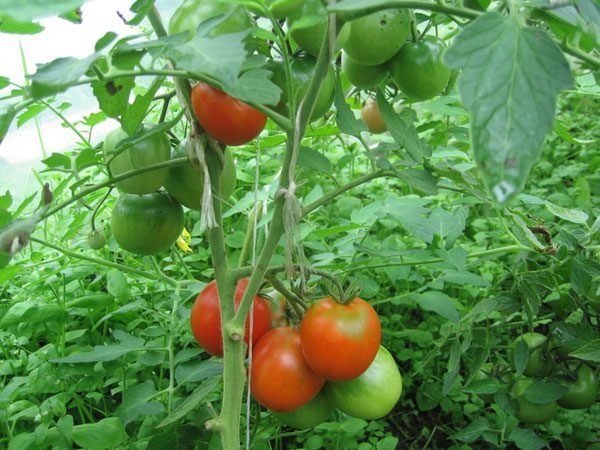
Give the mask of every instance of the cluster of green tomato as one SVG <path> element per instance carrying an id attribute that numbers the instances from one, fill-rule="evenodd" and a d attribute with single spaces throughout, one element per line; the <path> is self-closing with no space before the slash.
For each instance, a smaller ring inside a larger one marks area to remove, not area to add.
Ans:
<path id="1" fill-rule="evenodd" d="M 254 299 L 252 314 L 252 335 L 253 352 L 249 375 L 251 392 L 255 400 L 268 409 L 282 424 L 299 429 L 311 428 L 329 419 L 336 408 L 349 415 L 364 419 L 377 419 L 389 414 L 398 401 L 402 390 L 402 378 L 393 357 L 381 344 L 381 331 L 379 319 L 374 309 L 364 300 L 357 297 L 342 305 L 330 297 L 316 301 L 306 310 L 299 327 L 276 324 L 268 301 L 258 294 Z M 198 295 L 191 310 L 190 326 L 197 343 L 212 355 L 220 357 L 223 353 L 219 299 L 216 283 L 212 281 Z M 238 307 L 248 284 L 248 278 L 238 281 L 233 303 Z M 245 343 L 250 343 L 250 317 L 245 324 Z"/>
<path id="2" fill-rule="evenodd" d="M 600 392 L 600 381 L 591 367 L 584 363 L 579 363 L 575 373 L 575 379 L 569 379 L 566 373 L 562 375 L 556 373 L 557 369 L 550 356 L 549 350 L 550 341 L 543 334 L 535 332 L 522 334 L 515 342 L 517 346 L 521 340 L 526 344 L 529 354 L 523 373 L 525 377 L 516 381 L 512 387 L 511 394 L 516 399 L 518 407 L 516 413 L 517 418 L 524 423 L 531 424 L 538 424 L 547 422 L 557 414 L 559 406 L 566 409 L 587 409 L 595 403 Z M 556 401 L 551 401 L 543 403 L 533 402 L 527 399 L 526 391 L 536 378 L 547 378 L 558 382 L 566 388 L 562 396 Z M 553 350 L 563 358 L 567 358 L 569 350 L 561 346 L 554 346 Z"/>
<path id="3" fill-rule="evenodd" d="M 185 164 L 147 171 L 116 182 L 116 187 L 121 193 L 112 210 L 111 221 L 112 235 L 121 248 L 138 255 L 153 255 L 167 250 L 180 237 L 184 224 L 184 214 L 182 205 L 195 210 L 201 210 L 203 187 L 203 173 L 187 162 Z M 171 152 L 170 143 L 166 133 L 150 131 L 138 138 L 129 138 L 123 130 L 119 128 L 107 134 L 104 143 L 104 157 L 113 178 L 134 170 L 141 170 L 152 165 L 187 156 L 186 144 L 182 143 Z M 234 160 L 230 150 L 225 150 L 224 155 L 224 165 L 221 186 L 221 196 L 227 199 L 235 190 L 236 180 Z M 87 240 L 90 247 L 95 249 L 102 248 L 105 244 L 105 237 L 97 231 L 91 233 Z M 163 185 L 166 191 L 158 191 Z"/>

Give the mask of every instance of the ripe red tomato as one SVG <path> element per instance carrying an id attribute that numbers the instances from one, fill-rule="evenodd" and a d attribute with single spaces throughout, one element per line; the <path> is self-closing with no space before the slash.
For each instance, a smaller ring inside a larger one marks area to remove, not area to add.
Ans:
<path id="1" fill-rule="evenodd" d="M 224 92 L 200 81 L 192 90 L 191 98 L 194 111 L 199 122 L 208 134 L 224 145 L 242 145 L 257 137 L 266 125 L 267 116 L 240 100 L 233 98 Z"/>
<path id="2" fill-rule="evenodd" d="M 271 330 L 262 337 L 254 350 L 251 367 L 251 393 L 258 403 L 275 412 L 287 412 L 295 410 L 306 404 L 316 396 L 326 381 L 310 369 L 303 356 L 298 331 L 289 327 L 282 327 Z"/>
<path id="3" fill-rule="evenodd" d="M 198 343 L 209 353 L 215 356 L 223 356 L 220 307 L 217 286 L 215 281 L 211 281 L 198 295 L 191 310 L 190 323 L 192 331 Z M 252 338 L 253 346 L 270 329 L 271 317 L 271 310 L 268 301 L 257 295 L 254 299 L 253 314 L 253 327 Z M 236 310 L 240 303 L 248 284 L 248 279 L 244 278 L 239 281 L 235 291 L 234 300 Z M 249 343 L 249 324 L 250 316 L 246 319 L 244 342 Z"/>
<path id="4" fill-rule="evenodd" d="M 328 380 L 339 381 L 349 380 L 357 377 L 367 370 L 373 361 L 378 351 L 381 339 L 381 328 L 377 314 L 370 304 L 358 297 L 345 304 L 337 303 L 331 296 L 318 301 L 307 310 L 302 320 L 300 330 L 303 354 L 308 364 L 314 372 L 322 376 Z"/>

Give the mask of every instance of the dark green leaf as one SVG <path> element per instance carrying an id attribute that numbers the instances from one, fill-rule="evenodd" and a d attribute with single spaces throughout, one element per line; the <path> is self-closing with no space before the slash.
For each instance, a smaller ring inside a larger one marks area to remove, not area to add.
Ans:
<path id="1" fill-rule="evenodd" d="M 221 378 L 214 377 L 216 378 L 209 378 L 202 383 L 189 395 L 185 399 L 173 412 L 157 425 L 157 428 L 165 427 L 187 416 L 192 411 L 198 407 L 201 403 L 205 401 L 206 397 L 216 390 L 221 382 Z"/>
<path id="2" fill-rule="evenodd" d="M 569 354 L 569 356 L 583 360 L 587 361 L 596 362 L 600 362 L 600 339 L 596 339 L 581 347 L 575 351 Z"/>
<path id="3" fill-rule="evenodd" d="M 123 392 L 123 400 L 117 411 L 122 422 L 126 425 L 135 420 L 141 416 L 156 415 L 163 414 L 165 407 L 162 402 L 152 400 L 156 397 L 156 391 L 153 380 L 146 380 L 145 382 L 132 386 Z"/>
<path id="4" fill-rule="evenodd" d="M 334 99 L 336 111 L 336 122 L 340 132 L 351 136 L 360 137 L 361 132 L 367 131 L 366 125 L 360 120 L 355 117 L 346 101 L 344 93 L 341 84 L 339 76 L 336 76 L 336 80 L 335 95 Z"/>
<path id="5" fill-rule="evenodd" d="M 412 294 L 410 297 L 416 301 L 423 310 L 434 312 L 451 321 L 456 323 L 460 320 L 460 316 L 451 298 L 442 292 L 436 291 L 429 291 L 422 294 Z"/>
<path id="6" fill-rule="evenodd" d="M 498 380 L 494 378 L 489 378 L 487 379 L 479 380 L 471 382 L 468 386 L 462 390 L 467 393 L 482 394 L 494 394 L 500 390 L 501 386 Z"/>
<path id="7" fill-rule="evenodd" d="M 416 190 L 428 195 L 434 195 L 438 193 L 437 183 L 438 179 L 429 172 L 424 170 L 412 168 L 409 168 L 398 172 L 397 171 L 396 176 L 403 180 Z"/>
<path id="8" fill-rule="evenodd" d="M 537 404 L 545 404 L 556 401 L 564 395 L 566 388 L 555 382 L 542 382 L 536 380 L 525 389 L 524 396 L 527 401 Z"/>
<path id="9" fill-rule="evenodd" d="M 330 161 L 321 153 L 309 147 L 301 146 L 298 155 L 298 166 L 327 173 L 331 173 L 331 169 L 332 170 Z"/>
<path id="10" fill-rule="evenodd" d="M 516 344 L 513 354 L 513 360 L 515 367 L 516 372 L 518 375 L 522 374 L 525 369 L 526 368 L 529 356 L 529 348 L 524 340 L 520 339 Z"/>
<path id="11" fill-rule="evenodd" d="M 475 440 L 479 439 L 482 433 L 490 428 L 488 420 L 482 417 L 476 418 L 467 426 L 451 436 L 452 440 L 453 439 L 459 440 L 466 443 L 474 442 Z"/>
<path id="12" fill-rule="evenodd" d="M 521 191 L 531 168 L 538 161 L 545 134 L 552 129 L 557 93 L 573 85 L 568 63 L 559 48 L 541 28 L 522 28 L 514 18 L 491 11 L 469 24 L 455 39 L 454 44 L 445 54 L 445 61 L 450 67 L 463 70 L 459 80 L 459 90 L 464 103 L 471 113 L 471 130 L 474 155 L 486 184 L 499 203 L 507 202 Z"/>
<path id="13" fill-rule="evenodd" d="M 533 430 L 529 429 L 516 428 L 511 431 L 509 436 L 509 440 L 513 441 L 518 448 L 522 450 L 538 450 L 546 446 L 547 442 L 540 438 Z"/>

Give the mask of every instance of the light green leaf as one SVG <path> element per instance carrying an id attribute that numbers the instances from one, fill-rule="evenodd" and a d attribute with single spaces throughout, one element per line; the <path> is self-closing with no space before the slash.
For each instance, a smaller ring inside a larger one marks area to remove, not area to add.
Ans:
<path id="1" fill-rule="evenodd" d="M 445 53 L 445 61 L 450 67 L 463 70 L 459 80 L 459 90 L 464 103 L 471 113 L 471 129 L 473 152 L 484 180 L 497 202 L 506 203 L 522 190 L 531 168 L 538 161 L 545 134 L 552 129 L 557 93 L 573 84 L 567 60 L 554 42 L 541 28 L 522 28 L 514 18 L 490 11 L 469 24 L 456 38 L 453 46 Z"/>
<path id="2" fill-rule="evenodd" d="M 122 404 L 116 409 L 122 422 L 126 425 L 141 416 L 150 415 L 158 415 L 164 412 L 165 408 L 161 402 L 157 401 L 152 401 L 156 395 L 156 391 L 153 380 L 147 380 L 140 384 L 133 385 L 124 391 Z"/>
<path id="3" fill-rule="evenodd" d="M 429 291 L 422 294 L 411 294 L 411 299 L 415 300 L 423 310 L 434 312 L 451 321 L 456 323 L 460 320 L 460 316 L 451 298 L 442 292 L 436 291 Z"/>
<path id="4" fill-rule="evenodd" d="M 230 95 L 241 100 L 257 104 L 274 105 L 278 105 L 281 94 L 281 89 L 271 81 L 272 73 L 268 70 L 256 68 L 245 72 L 232 84 L 223 85 L 223 90 Z"/>
<path id="5" fill-rule="evenodd" d="M 360 137 L 361 132 L 363 132 L 367 130 L 366 124 L 355 117 L 347 102 L 346 101 L 344 92 L 342 88 L 339 76 L 336 76 L 336 83 L 334 100 L 336 111 L 336 123 L 340 131 L 345 134 L 357 137 Z"/>
<path id="6" fill-rule="evenodd" d="M 173 412 L 157 425 L 157 428 L 165 427 L 185 417 L 193 410 L 205 400 L 208 395 L 215 391 L 221 382 L 221 377 L 217 378 L 212 378 L 208 379 L 202 383 L 189 395 L 185 399 Z"/>
<path id="7" fill-rule="evenodd" d="M 1 13 L 0 17 L 6 16 L 20 22 L 28 22 L 35 19 L 63 14 L 80 7 L 87 0 L 54 0 L 50 1 L 44 0 L 2 0 L 1 5 Z"/>
<path id="8" fill-rule="evenodd" d="M 29 300 L 27 301 L 23 301 L 13 304 L 3 317 L 0 323 L 0 328 L 7 328 L 22 323 L 34 323 L 49 322 L 57 319 L 63 314 L 63 310 L 58 304 L 50 303 L 43 303 L 33 300 Z"/>
<path id="9" fill-rule="evenodd" d="M 74 84 L 88 71 L 90 67 L 98 58 L 98 54 L 95 53 L 83 59 L 79 59 L 72 57 L 59 58 L 37 68 L 36 73 L 31 76 L 31 95 L 35 98 L 40 98 L 58 93 L 64 91 Z"/>
<path id="10" fill-rule="evenodd" d="M 595 362 L 600 362 L 600 339 L 596 339 L 581 347 L 575 351 L 569 354 L 569 356 L 583 360 Z"/>
<path id="11" fill-rule="evenodd" d="M 559 206 L 549 202 L 546 202 L 545 205 L 547 210 L 554 215 L 562 219 L 573 223 L 582 224 L 586 223 L 589 217 L 585 212 L 579 210 L 566 208 Z"/>
<path id="12" fill-rule="evenodd" d="M 538 450 L 546 446 L 547 442 L 540 438 L 533 430 L 529 429 L 516 428 L 512 430 L 509 436 L 509 440 L 513 441 L 518 448 L 522 450 Z"/>
<path id="13" fill-rule="evenodd" d="M 13 105 L 7 104 L 2 104 L 0 107 L 0 145 L 8 133 L 9 128 L 17 113 Z"/>
<path id="14" fill-rule="evenodd" d="M 118 447 L 127 440 L 127 434 L 123 425 L 118 418 L 109 418 L 103 419 L 95 423 L 84 424 L 73 427 L 72 436 L 74 442 L 82 448 L 89 450 L 103 450 Z"/>

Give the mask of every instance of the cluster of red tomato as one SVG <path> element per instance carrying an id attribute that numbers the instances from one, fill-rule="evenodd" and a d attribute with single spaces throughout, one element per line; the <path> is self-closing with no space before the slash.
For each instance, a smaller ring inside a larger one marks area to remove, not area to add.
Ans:
<path id="1" fill-rule="evenodd" d="M 299 429 L 313 427 L 328 419 L 336 408 L 349 415 L 365 419 L 377 419 L 389 413 L 398 401 L 402 390 L 402 378 L 391 354 L 380 344 L 381 334 L 379 319 L 374 309 L 364 300 L 356 298 L 345 304 L 340 304 L 330 297 L 315 302 L 306 312 L 298 329 L 286 326 L 270 329 L 271 313 L 268 301 L 259 295 L 254 298 L 252 338 L 253 350 L 250 372 L 250 390 L 256 401 L 270 410 L 282 423 Z M 214 280 L 198 295 L 192 308 L 190 319 L 191 329 L 198 343 L 211 355 L 222 356 L 223 350 L 218 292 Z M 237 308 L 249 281 L 243 278 L 237 285 L 234 300 Z M 246 322 L 245 343 L 249 342 L 249 317 Z"/>

